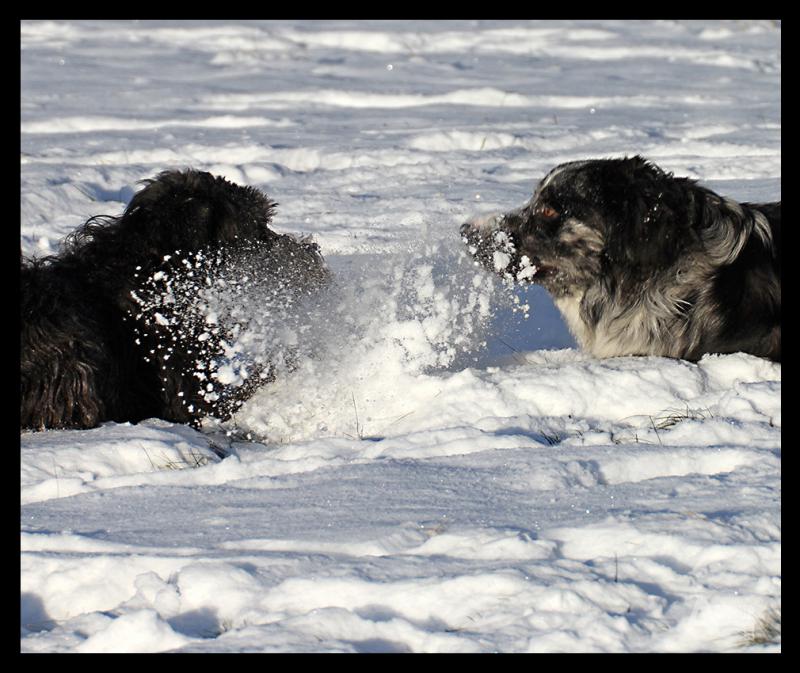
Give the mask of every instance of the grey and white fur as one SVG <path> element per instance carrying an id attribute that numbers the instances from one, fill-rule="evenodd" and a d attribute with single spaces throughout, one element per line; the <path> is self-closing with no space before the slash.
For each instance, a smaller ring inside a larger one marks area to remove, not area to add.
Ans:
<path id="1" fill-rule="evenodd" d="M 780 203 L 741 203 L 719 195 L 689 179 L 676 177 L 638 156 L 631 158 L 578 161 L 558 165 L 538 184 L 531 199 L 520 208 L 502 214 L 477 216 L 461 226 L 461 234 L 477 261 L 513 282 L 536 282 L 548 290 L 581 348 L 598 357 L 649 355 L 697 360 L 707 353 L 742 352 L 781 361 L 781 318 Z"/>

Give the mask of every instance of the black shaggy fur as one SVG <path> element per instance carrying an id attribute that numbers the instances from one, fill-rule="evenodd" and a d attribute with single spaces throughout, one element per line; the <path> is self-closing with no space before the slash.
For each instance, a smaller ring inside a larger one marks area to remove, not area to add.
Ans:
<path id="1" fill-rule="evenodd" d="M 505 214 L 477 217 L 462 226 L 462 235 L 479 262 L 515 282 L 537 282 L 549 291 L 581 347 L 599 357 L 626 355 L 656 355 L 696 360 L 706 353 L 744 352 L 781 361 L 781 203 L 740 203 L 719 195 L 687 178 L 678 178 L 637 156 L 632 158 L 577 161 L 557 166 L 538 185 L 531 200 L 521 208 Z"/>
<path id="2" fill-rule="evenodd" d="M 195 313 L 171 316 L 181 322 L 181 338 L 143 318 L 138 293 L 146 293 L 144 281 L 160 271 L 172 275 L 182 273 L 181 265 L 202 255 L 220 257 L 269 282 L 280 275 L 300 292 L 310 292 L 324 284 L 328 276 L 317 247 L 310 241 L 276 233 L 269 228 L 275 204 L 254 188 L 239 186 L 207 173 L 191 170 L 163 172 L 138 192 L 120 217 L 96 216 L 66 238 L 59 255 L 21 262 L 21 428 L 91 428 L 104 421 L 135 422 L 151 417 L 197 425 L 207 414 L 226 419 L 267 375 L 257 371 L 243 384 L 228 387 L 213 378 L 200 384 L 194 371 L 197 337 L 206 327 Z M 227 334 L 218 332 L 214 343 L 222 344 Z"/>

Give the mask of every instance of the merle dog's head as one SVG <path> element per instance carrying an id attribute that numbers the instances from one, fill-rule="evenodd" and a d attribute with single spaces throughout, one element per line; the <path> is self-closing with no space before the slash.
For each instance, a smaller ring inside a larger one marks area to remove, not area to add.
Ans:
<path id="1" fill-rule="evenodd" d="M 578 161 L 562 164 L 551 170 L 537 186 L 531 199 L 520 208 L 501 214 L 475 217 L 462 226 L 461 232 L 473 255 L 486 267 L 504 277 L 519 282 L 536 282 L 556 297 L 580 293 L 602 277 L 623 266 L 628 277 L 644 276 L 673 263 L 689 240 L 699 241 L 697 234 L 692 232 L 693 224 L 701 218 L 702 203 L 696 199 L 691 180 L 674 177 L 638 156 L 633 158 Z"/>

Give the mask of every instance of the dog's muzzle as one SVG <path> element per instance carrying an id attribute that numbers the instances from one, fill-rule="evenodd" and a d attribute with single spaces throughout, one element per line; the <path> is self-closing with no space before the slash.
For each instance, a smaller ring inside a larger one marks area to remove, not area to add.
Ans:
<path id="1" fill-rule="evenodd" d="M 473 236 L 484 236 L 493 231 L 499 228 L 500 224 L 504 219 L 503 213 L 494 213 L 496 214 L 480 215 L 476 216 L 468 220 L 461 226 L 460 231 L 462 236 L 469 238 Z"/>
<path id="2" fill-rule="evenodd" d="M 471 254 L 479 259 L 491 255 L 492 251 L 498 248 L 498 242 L 494 240 L 500 231 L 500 227 L 504 220 L 504 214 L 497 214 L 479 215 L 469 219 L 460 228 L 460 232 L 463 242 L 469 246 Z"/>

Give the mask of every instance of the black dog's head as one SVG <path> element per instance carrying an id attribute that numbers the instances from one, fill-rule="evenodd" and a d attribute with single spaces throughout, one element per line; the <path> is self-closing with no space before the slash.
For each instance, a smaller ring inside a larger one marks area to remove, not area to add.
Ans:
<path id="1" fill-rule="evenodd" d="M 258 190 L 248 186 L 241 186 L 209 173 L 195 170 L 177 171 L 163 171 L 156 179 L 144 180 L 145 187 L 134 196 L 121 217 L 100 216 L 93 218 L 69 238 L 68 243 L 73 249 L 91 242 L 107 238 L 113 241 L 121 241 L 130 246 L 132 240 L 147 241 L 153 252 L 161 254 L 175 250 L 199 250 L 211 245 L 216 247 L 234 244 L 240 241 L 260 241 L 271 240 L 277 236 L 269 227 L 276 204 Z M 106 251 L 110 241 L 103 240 L 102 245 Z"/>
<path id="2" fill-rule="evenodd" d="M 136 193 L 121 216 L 95 216 L 68 236 L 65 242 L 64 256 L 79 264 L 84 275 L 100 274 L 108 278 L 108 282 L 94 281 L 95 285 L 124 289 L 127 296 L 129 278 L 136 270 L 141 278 L 158 269 L 180 268 L 187 258 L 197 254 L 231 257 L 241 266 L 248 263 L 252 271 L 281 276 L 290 286 L 292 273 L 302 287 L 310 287 L 313 281 L 326 282 L 328 274 L 317 245 L 309 239 L 275 232 L 270 226 L 277 204 L 259 190 L 249 186 L 241 186 L 206 172 L 189 169 L 164 171 L 155 178 L 143 181 L 146 187 Z"/>
<path id="3" fill-rule="evenodd" d="M 637 156 L 632 158 L 576 161 L 557 166 L 538 184 L 530 201 L 520 208 L 504 214 L 476 217 L 462 225 L 461 232 L 472 253 L 481 263 L 502 276 L 518 282 L 535 282 L 542 285 L 555 297 L 580 293 L 596 281 L 603 273 L 623 264 L 629 277 L 642 276 L 673 263 L 688 240 L 685 232 L 675 228 L 691 230 L 702 204 L 695 201 L 686 187 L 693 182 L 685 178 L 676 178 Z M 700 241 L 696 234 L 688 238 Z"/>

